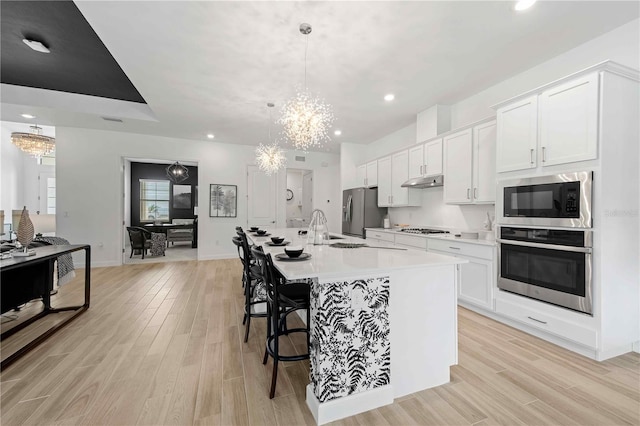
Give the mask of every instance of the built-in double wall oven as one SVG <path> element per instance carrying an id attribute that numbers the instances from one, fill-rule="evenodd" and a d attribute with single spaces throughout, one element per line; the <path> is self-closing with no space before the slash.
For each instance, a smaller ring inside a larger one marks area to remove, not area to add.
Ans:
<path id="1" fill-rule="evenodd" d="M 592 265 L 592 239 L 591 199 L 593 172 L 576 172 L 534 178 L 502 181 L 499 185 L 500 201 L 498 206 L 499 227 L 498 231 L 499 261 L 498 285 L 500 289 L 588 314 L 593 314 Z"/>

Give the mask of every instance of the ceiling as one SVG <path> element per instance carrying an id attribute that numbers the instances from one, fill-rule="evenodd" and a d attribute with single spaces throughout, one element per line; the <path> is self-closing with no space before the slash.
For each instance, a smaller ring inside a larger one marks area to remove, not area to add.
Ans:
<path id="1" fill-rule="evenodd" d="M 2 84 L 2 120 L 25 121 L 19 114 L 31 112 L 41 124 L 93 128 L 207 141 L 206 133 L 213 133 L 218 143 L 256 144 L 267 139 L 269 113 L 266 102 L 274 102 L 277 110 L 304 82 L 305 37 L 297 30 L 301 22 L 311 23 L 314 31 L 308 36 L 307 87 L 334 107 L 335 129 L 342 129 L 342 136 L 334 137 L 330 150 L 336 151 L 339 142 L 369 143 L 415 121 L 415 114 L 437 103 L 451 104 L 639 17 L 639 2 L 589 1 L 540 1 L 526 13 L 514 11 L 512 1 L 337 2 L 155 1 L 75 1 L 78 8 L 147 104 Z M 42 28 L 65 27 L 59 17 L 55 26 L 42 23 Z M 395 101 L 384 102 L 384 94 L 395 93 Z M 104 121 L 103 116 L 123 119 L 122 123 Z M 3 49 L 2 61 L 8 60 Z M 51 56 L 59 54 L 52 47 Z"/>

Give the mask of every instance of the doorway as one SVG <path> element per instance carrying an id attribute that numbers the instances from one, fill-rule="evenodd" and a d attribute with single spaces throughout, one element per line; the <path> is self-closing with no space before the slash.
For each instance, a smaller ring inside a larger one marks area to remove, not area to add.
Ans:
<path id="1" fill-rule="evenodd" d="M 169 180 L 166 174 L 166 168 L 175 162 L 171 160 L 154 159 L 122 158 L 123 211 L 122 264 L 197 260 L 198 219 L 198 163 L 179 160 L 180 164 L 187 167 L 189 176 L 186 180 L 176 183 Z M 149 249 L 142 260 L 141 250 L 132 250 L 129 233 L 126 227 L 139 227 L 147 230 L 145 237 L 154 233 L 163 233 L 168 242 L 165 246 L 164 256 L 160 254 L 153 256 Z"/>
<path id="2" fill-rule="evenodd" d="M 313 171 L 304 169 L 286 169 L 286 185 L 287 189 L 286 206 L 286 223 L 288 228 L 306 228 L 309 224 L 310 217 L 313 209 Z"/>

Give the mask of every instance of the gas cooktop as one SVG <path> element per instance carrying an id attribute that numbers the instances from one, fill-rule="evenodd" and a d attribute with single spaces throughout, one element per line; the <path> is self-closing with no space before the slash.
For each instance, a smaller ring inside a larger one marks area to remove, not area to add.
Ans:
<path id="1" fill-rule="evenodd" d="M 399 231 L 401 232 L 417 234 L 445 234 L 450 232 L 448 231 L 440 230 L 425 228 L 403 228 Z"/>

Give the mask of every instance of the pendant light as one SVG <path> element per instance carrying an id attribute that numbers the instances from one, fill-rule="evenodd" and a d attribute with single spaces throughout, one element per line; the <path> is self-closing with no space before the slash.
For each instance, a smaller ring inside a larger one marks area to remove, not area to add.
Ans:
<path id="1" fill-rule="evenodd" d="M 175 183 L 179 183 L 189 178 L 188 169 L 177 161 L 166 168 L 166 175 L 169 180 Z"/>
<path id="2" fill-rule="evenodd" d="M 286 138 L 296 149 L 305 151 L 312 147 L 320 147 L 326 142 L 330 141 L 329 133 L 334 119 L 331 106 L 318 97 L 314 97 L 307 89 L 307 66 L 306 61 L 308 46 L 308 36 L 312 30 L 311 24 L 303 23 L 298 30 L 306 37 L 305 48 L 305 59 L 304 88 L 298 92 L 283 105 L 281 117 L 278 122 L 283 125 L 283 131 Z"/>
<path id="3" fill-rule="evenodd" d="M 272 122 L 271 111 L 274 106 L 274 103 L 267 103 L 269 110 L 269 124 L 268 139 L 267 146 L 261 143 L 256 150 L 256 159 L 259 169 L 263 171 L 265 174 L 270 175 L 275 172 L 284 167 L 286 163 L 286 158 L 285 154 L 276 141 L 271 144 L 271 124 Z"/>

